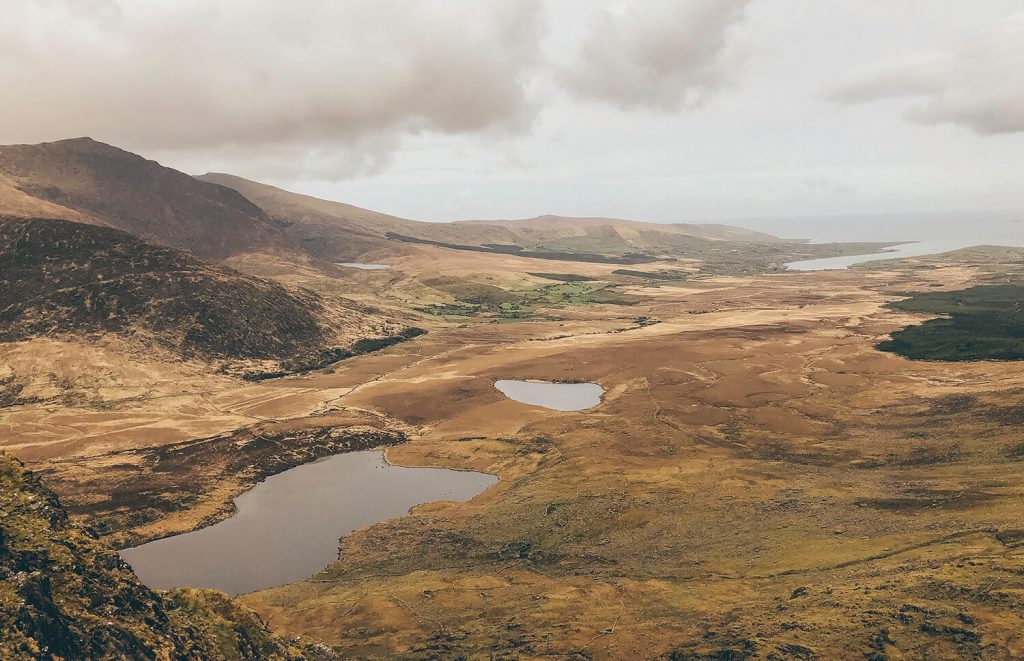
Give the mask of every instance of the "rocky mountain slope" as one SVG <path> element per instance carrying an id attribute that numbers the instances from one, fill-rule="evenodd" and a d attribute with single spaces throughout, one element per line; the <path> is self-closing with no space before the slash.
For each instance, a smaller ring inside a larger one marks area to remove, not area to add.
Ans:
<path id="1" fill-rule="evenodd" d="M 331 658 L 330 649 L 295 641 L 286 641 L 272 634 L 259 618 L 218 591 L 182 590 L 159 594 L 145 587 L 116 552 L 89 531 L 72 524 L 54 493 L 12 456 L 0 452 L 0 659 L 89 659 L 112 658 L 189 659 L 280 659 Z"/>
<path id="2" fill-rule="evenodd" d="M 226 268 L 206 264 L 179 250 L 154 246 L 119 230 L 56 219 L 7 219 L 0 222 L 0 341 L 16 341 L 36 336 L 113 332 L 168 348 L 186 357 L 258 359 L 283 359 L 314 351 L 346 334 L 346 326 L 359 326 L 369 317 L 367 311 L 333 300 L 328 302 L 312 292 L 287 288 L 272 281 L 250 277 Z"/>
<path id="3" fill-rule="evenodd" d="M 263 211 L 234 190 L 202 181 L 129 152 L 86 138 L 81 138 L 33 145 L 0 145 L 0 214 L 18 217 L 40 217 L 61 218 L 114 227 L 159 244 L 188 250 L 205 259 L 221 259 L 237 254 L 259 252 L 280 254 L 298 252 L 284 231 L 270 220 Z"/>

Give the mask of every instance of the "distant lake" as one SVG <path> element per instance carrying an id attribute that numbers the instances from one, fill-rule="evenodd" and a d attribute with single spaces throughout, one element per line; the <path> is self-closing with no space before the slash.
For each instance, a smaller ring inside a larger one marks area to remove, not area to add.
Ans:
<path id="1" fill-rule="evenodd" d="M 555 383 L 535 381 L 511 380 L 497 380 L 494 386 L 507 397 L 521 403 L 562 411 L 575 411 L 590 408 L 600 403 L 604 390 L 600 385 L 592 383 Z"/>
<path id="2" fill-rule="evenodd" d="M 353 268 L 364 270 L 381 270 L 390 268 L 390 266 L 385 264 L 361 263 L 336 263 L 336 265 L 344 267 Z"/>
<path id="3" fill-rule="evenodd" d="M 442 500 L 466 501 L 497 483 L 497 477 L 486 473 L 429 468 L 406 468 L 386 464 L 381 451 L 370 450 L 336 455 L 271 476 L 235 499 L 237 511 L 231 518 L 209 527 L 121 551 L 143 583 L 152 588 L 197 587 L 216 588 L 234 595 L 279 585 L 309 577 L 338 559 L 339 538 L 350 531 L 406 514 L 413 505 Z"/>
<path id="4" fill-rule="evenodd" d="M 941 253 L 977 245 L 974 241 L 924 241 L 903 244 L 889 248 L 885 252 L 799 261 L 787 263 L 786 267 L 791 270 L 804 271 L 845 269 L 852 265 L 866 262 Z"/>
<path id="5" fill-rule="evenodd" d="M 933 214 L 901 214 L 791 219 L 764 219 L 731 222 L 737 225 L 787 238 L 807 239 L 814 243 L 872 241 L 914 242 L 892 247 L 892 252 L 801 261 L 788 264 L 789 268 L 796 270 L 836 269 L 868 261 L 939 253 L 979 245 L 995 245 L 1024 247 L 1024 213 L 996 212 L 949 212 Z"/>

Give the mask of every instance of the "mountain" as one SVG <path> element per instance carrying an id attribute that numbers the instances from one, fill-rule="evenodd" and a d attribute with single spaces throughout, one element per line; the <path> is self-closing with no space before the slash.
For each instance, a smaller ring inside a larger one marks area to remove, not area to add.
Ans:
<path id="1" fill-rule="evenodd" d="M 203 259 L 225 261 L 252 273 L 286 278 L 332 270 L 322 262 L 369 261 L 440 248 L 553 260 L 634 264 L 677 258 L 702 260 L 709 272 L 734 272 L 737 255 L 756 255 L 754 270 L 774 270 L 785 261 L 844 253 L 864 246 L 808 246 L 736 227 L 706 224 L 663 224 L 616 219 L 549 216 L 520 220 L 420 222 L 299 194 L 229 175 L 214 173 L 193 177 L 88 137 L 34 145 L 0 146 L 0 215 L 22 218 L 55 218 L 118 228 L 149 242 L 190 251 Z"/>
<path id="2" fill-rule="evenodd" d="M 0 659 L 148 658 L 179 659 L 278 659 L 333 658 L 328 648 L 277 638 L 255 614 L 236 603 L 222 593 L 204 590 L 178 590 L 162 594 L 146 588 L 115 551 L 89 531 L 73 524 L 55 494 L 11 455 L 0 453 Z"/>
<path id="3" fill-rule="evenodd" d="M 585 261 L 600 261 L 601 255 L 625 263 L 651 261 L 654 255 L 665 254 L 684 256 L 689 253 L 706 252 L 710 241 L 728 241 L 758 243 L 782 243 L 774 236 L 723 225 L 664 224 L 601 218 L 577 218 L 546 216 L 523 220 L 465 221 L 443 223 L 414 221 L 295 193 L 228 174 L 209 173 L 198 177 L 203 181 L 233 188 L 258 206 L 286 230 L 294 241 L 316 257 L 336 261 L 356 261 L 369 255 L 378 258 L 409 253 L 414 244 L 505 253 L 547 258 L 581 258 Z"/>
<path id="4" fill-rule="evenodd" d="M 371 253 L 378 257 L 406 254 L 412 250 L 411 243 L 399 237 L 457 245 L 483 246 L 491 244 L 515 244 L 516 234 L 500 227 L 462 223 L 439 223 L 410 220 L 346 204 L 295 193 L 232 175 L 220 173 L 209 173 L 196 177 L 201 180 L 234 189 L 257 205 L 288 233 L 294 242 L 314 256 L 334 261 L 354 261 Z"/>
<path id="5" fill-rule="evenodd" d="M 154 243 L 190 251 L 201 258 L 217 260 L 244 253 L 298 253 L 297 249 L 282 229 L 274 224 L 261 209 L 234 190 L 202 181 L 134 154 L 88 138 L 80 138 L 33 145 L 0 145 L 0 213 L 9 216 L 59 218 L 118 228 Z"/>
<path id="6" fill-rule="evenodd" d="M 117 333 L 156 343 L 186 357 L 261 359 L 283 359 L 313 352 L 343 337 L 361 337 L 360 328 L 371 315 L 368 310 L 342 300 L 323 300 L 319 295 L 202 262 L 184 251 L 154 245 L 116 229 L 57 219 L 0 219 L 0 342 L 60 334 Z"/>

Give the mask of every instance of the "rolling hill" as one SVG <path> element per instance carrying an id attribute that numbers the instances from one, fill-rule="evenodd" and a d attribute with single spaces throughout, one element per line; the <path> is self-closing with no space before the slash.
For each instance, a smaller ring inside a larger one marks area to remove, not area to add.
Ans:
<path id="1" fill-rule="evenodd" d="M 678 235 L 708 239 L 774 243 L 784 241 L 771 235 L 743 228 L 718 224 L 660 223 L 597 217 L 571 217 L 552 215 L 544 215 L 533 218 L 516 220 L 470 220 L 457 222 L 464 225 L 501 227 L 526 241 L 545 241 L 557 237 L 572 237 L 615 234 L 636 246 L 655 245 L 667 235 Z"/>
<path id="2" fill-rule="evenodd" d="M 703 273 L 746 274 L 783 270 L 785 262 L 824 257 L 875 252 L 891 243 L 844 243 L 816 244 L 787 240 L 742 228 L 713 224 L 664 224 L 605 218 L 578 218 L 546 216 L 522 220 L 435 222 L 414 221 L 304 195 L 230 175 L 212 173 L 199 176 L 205 181 L 233 188 L 264 210 L 296 243 L 317 258 L 335 262 L 368 261 L 409 254 L 420 246 L 552 260 L 618 264 L 640 264 L 663 260 L 693 259 L 700 261 Z"/>
<path id="3" fill-rule="evenodd" d="M 88 137 L 33 145 L 0 145 L 0 214 L 12 218 L 56 218 L 120 229 L 151 243 L 187 250 L 206 260 L 225 260 L 254 273 L 284 275 L 294 266 L 324 268 L 317 260 L 331 262 L 364 261 L 412 254 L 424 246 L 555 260 L 637 265 L 662 259 L 699 259 L 713 271 L 736 272 L 736 261 L 754 260 L 753 270 L 774 270 L 784 261 L 846 253 L 854 247 L 809 245 L 735 227 L 710 224 L 665 224 L 606 218 L 575 218 L 549 215 L 520 220 L 481 220 L 450 222 L 421 222 L 291 192 L 227 174 L 214 173 L 193 177 Z"/>
<path id="4" fill-rule="evenodd" d="M 198 179 L 235 189 L 262 209 L 288 232 L 295 242 L 317 257 L 338 261 L 356 260 L 370 254 L 379 257 L 407 253 L 409 248 L 403 244 L 428 244 L 442 247 L 513 253 L 531 252 L 549 257 L 578 255 L 621 257 L 644 251 L 652 253 L 667 252 L 677 253 L 702 247 L 709 241 L 738 241 L 760 243 L 783 243 L 776 237 L 739 228 L 717 225 L 663 224 L 604 218 L 578 218 L 546 216 L 523 220 L 425 222 L 406 219 L 296 193 L 223 173 L 207 173 Z M 625 262 L 649 261 L 633 259 Z"/>

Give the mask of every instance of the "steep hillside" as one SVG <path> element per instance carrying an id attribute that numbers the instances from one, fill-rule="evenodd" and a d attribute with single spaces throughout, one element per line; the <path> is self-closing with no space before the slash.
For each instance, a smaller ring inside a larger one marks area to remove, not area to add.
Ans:
<path id="1" fill-rule="evenodd" d="M 0 214 L 21 217 L 56 217 L 115 227 L 155 243 L 189 250 L 204 259 L 220 259 L 242 253 L 260 252 L 285 253 L 297 251 L 281 228 L 274 225 L 262 210 L 234 190 L 197 180 L 185 174 L 123 150 L 86 138 L 81 138 L 35 145 L 0 145 Z"/>
<path id="2" fill-rule="evenodd" d="M 335 340 L 345 324 L 367 316 L 364 310 L 330 308 L 319 296 L 202 262 L 179 250 L 154 246 L 119 230 L 54 219 L 7 219 L 0 222 L 0 341 L 14 341 L 36 336 L 70 333 L 113 332 L 151 341 L 187 356 L 266 359 L 282 359 L 313 351 Z"/>
<path id="3" fill-rule="evenodd" d="M 408 233 L 419 223 L 345 204 L 294 193 L 232 175 L 220 173 L 207 173 L 196 179 L 234 189 L 258 206 L 289 234 L 295 243 L 315 256 L 336 261 L 354 261 L 361 256 L 373 252 L 388 254 L 402 254 L 409 251 L 399 242 L 387 241 L 387 232 Z"/>
<path id="4" fill-rule="evenodd" d="M 12 456 L 0 452 L 0 659 L 150 658 L 203 659 L 279 659 L 330 658 L 330 649 L 278 638 L 255 615 L 217 591 L 181 590 L 163 594 L 147 589 L 115 551 L 90 532 L 72 524 L 54 493 Z"/>
<path id="5" fill-rule="evenodd" d="M 513 245 L 518 240 L 514 233 L 497 226 L 462 223 L 433 223 L 405 219 L 349 205 L 295 193 L 228 174 L 208 173 L 197 179 L 235 189 L 262 209 L 278 224 L 284 227 L 294 241 L 316 257 L 336 261 L 355 260 L 368 254 L 383 256 L 407 254 L 411 243 L 396 237 L 403 237 L 458 245 L 483 246 L 492 244 Z"/>

